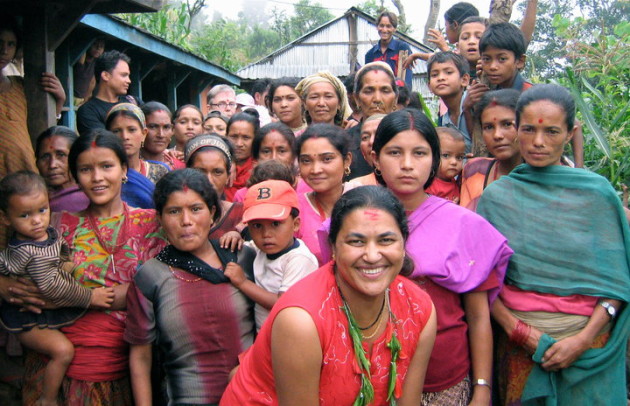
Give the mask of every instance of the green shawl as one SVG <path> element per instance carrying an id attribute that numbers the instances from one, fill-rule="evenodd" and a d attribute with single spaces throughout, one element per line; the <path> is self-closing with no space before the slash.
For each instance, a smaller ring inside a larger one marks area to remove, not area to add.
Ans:
<path id="1" fill-rule="evenodd" d="M 514 169 L 511 174 L 492 183 L 484 192 L 480 200 L 477 212 L 488 220 L 505 236 L 515 253 L 511 258 L 505 278 L 506 283 L 521 289 L 564 296 L 576 294 L 617 299 L 627 303 L 630 299 L 630 229 L 618 196 L 607 180 L 600 176 L 584 170 L 558 166 L 538 168 L 525 164 Z M 604 348 L 587 350 L 571 367 L 551 374 L 536 365 L 530 375 L 522 397 L 523 405 L 557 405 L 570 404 L 574 406 L 582 404 L 614 405 L 625 404 L 625 346 L 630 328 L 630 313 L 626 305 L 619 315 L 608 342 Z M 541 339 L 534 360 L 538 362 L 553 340 L 547 336 Z"/>

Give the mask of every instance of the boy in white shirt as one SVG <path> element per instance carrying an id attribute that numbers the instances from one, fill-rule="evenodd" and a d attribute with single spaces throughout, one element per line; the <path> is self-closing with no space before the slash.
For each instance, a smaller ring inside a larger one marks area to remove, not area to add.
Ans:
<path id="1" fill-rule="evenodd" d="M 318 268 L 318 261 L 302 241 L 293 236 L 300 224 L 297 194 L 288 182 L 276 180 L 268 180 L 252 186 L 248 189 L 244 202 L 243 222 L 247 224 L 253 241 L 247 244 L 257 251 L 254 263 L 254 271 L 255 283 L 247 279 L 240 266 L 235 263 L 229 263 L 226 267 L 224 273 L 238 289 L 255 302 L 255 315 L 257 331 L 259 330 L 278 298 L 292 285 Z"/>

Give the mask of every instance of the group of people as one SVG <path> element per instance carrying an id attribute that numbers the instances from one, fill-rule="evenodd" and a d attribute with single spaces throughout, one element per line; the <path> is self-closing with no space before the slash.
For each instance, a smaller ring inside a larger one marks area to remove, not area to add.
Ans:
<path id="1" fill-rule="evenodd" d="M 159 101 L 144 102 L 127 95 L 131 61 L 117 50 L 92 56 L 96 89 L 78 110 L 78 133 L 62 125 L 48 128 L 31 148 L 24 118 L 15 115 L 24 99 L 19 79 L 0 76 L 1 137 L 13 140 L 4 157 L 0 175 L 0 219 L 10 232 L 0 252 L 0 324 L 28 349 L 24 364 L 23 403 L 29 405 L 315 405 L 479 405 L 578 404 L 617 405 L 626 403 L 625 357 L 630 327 L 630 220 L 610 182 L 580 167 L 579 125 L 571 93 L 557 85 L 532 85 L 521 77 L 527 40 L 520 29 L 508 23 L 488 24 L 469 3 L 457 3 L 446 15 L 448 41 L 457 43 L 458 52 L 444 51 L 397 60 L 405 44 L 392 38 L 398 22 L 394 13 L 384 12 L 376 19 L 380 38 L 349 85 L 325 71 L 299 79 L 285 78 L 257 83 L 250 97 L 239 97 L 231 86 L 217 85 L 208 92 L 206 116 L 196 105 L 181 105 L 173 112 Z M 418 58 L 427 58 L 429 87 L 444 105 L 437 125 L 420 110 L 400 102 L 410 90 L 400 71 Z M 0 24 L 0 62 L 6 66 L 21 43 L 17 25 Z M 56 77 L 44 75 L 41 86 L 64 100 Z M 472 157 L 476 131 L 490 156 Z M 564 154 L 570 143 L 575 163 Z"/>

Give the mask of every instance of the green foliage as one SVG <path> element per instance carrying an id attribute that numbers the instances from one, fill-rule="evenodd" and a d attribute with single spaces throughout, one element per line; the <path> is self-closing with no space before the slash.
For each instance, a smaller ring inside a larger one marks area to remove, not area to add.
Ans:
<path id="1" fill-rule="evenodd" d="M 290 17 L 287 16 L 285 11 L 276 9 L 272 10 L 272 22 L 271 29 L 276 32 L 282 44 L 288 43 L 335 18 L 328 10 L 322 7 L 320 3 L 311 4 L 310 0 L 300 0 L 294 6 L 294 15 Z"/>
<path id="2" fill-rule="evenodd" d="M 560 83 L 568 87 L 575 97 L 580 119 L 584 125 L 585 143 L 585 166 L 607 177 L 618 190 L 630 180 L 630 33 L 630 23 L 622 22 L 598 31 L 590 31 L 589 39 L 579 39 L 587 26 L 592 26 L 592 21 L 582 18 L 569 19 L 556 15 L 554 22 L 558 36 L 567 42 L 566 51 L 572 66 L 565 69 L 565 75 L 558 79 Z"/>
<path id="3" fill-rule="evenodd" d="M 190 44 L 195 53 L 201 56 L 211 62 L 221 66 L 231 71 L 235 71 L 246 64 L 248 60 L 244 50 L 245 40 L 244 36 L 245 28 L 240 24 L 234 21 L 219 19 L 203 27 L 200 31 L 195 33 L 190 40 Z"/>
<path id="4" fill-rule="evenodd" d="M 364 12 L 374 18 L 376 18 L 378 14 L 384 10 L 381 2 L 377 3 L 377 0 L 366 0 L 355 7 Z"/>
<path id="5" fill-rule="evenodd" d="M 178 4 L 172 3 L 167 3 L 157 13 L 134 13 L 118 14 L 117 16 L 129 24 L 147 31 L 152 34 L 157 36 L 172 44 L 191 50 L 188 43 L 188 39 L 191 33 L 190 24 L 193 17 L 195 16 L 188 13 L 187 4 L 183 3 Z"/>

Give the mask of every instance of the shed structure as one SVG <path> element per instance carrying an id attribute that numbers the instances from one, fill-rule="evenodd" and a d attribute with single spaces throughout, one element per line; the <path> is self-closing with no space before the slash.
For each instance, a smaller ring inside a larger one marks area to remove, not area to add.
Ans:
<path id="1" fill-rule="evenodd" d="M 352 7 L 341 16 L 309 32 L 258 61 L 244 67 L 236 72 L 245 84 L 262 78 L 303 77 L 322 70 L 327 70 L 339 77 L 345 77 L 357 71 L 364 63 L 365 54 L 379 41 L 375 19 L 357 8 Z M 425 97 L 430 95 L 426 82 L 426 64 L 423 60 L 418 62 L 413 70 L 413 90 L 420 91 Z M 413 52 L 433 52 L 430 48 L 403 33 L 395 32 L 394 37 L 409 44 Z"/>

